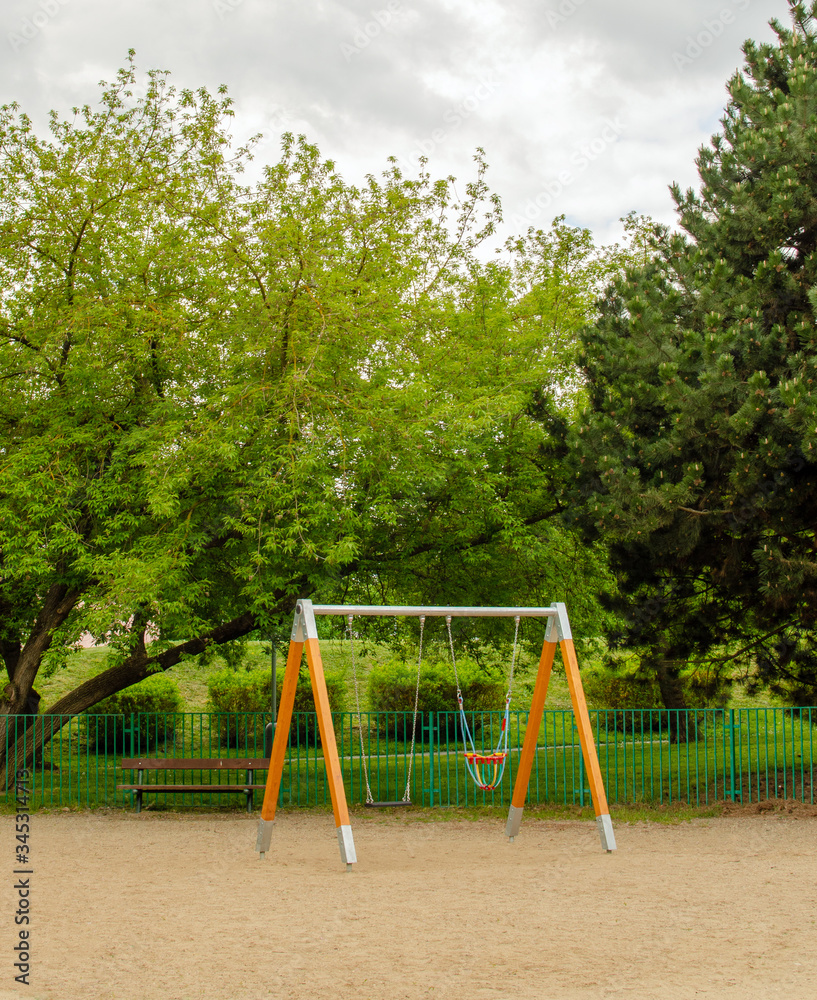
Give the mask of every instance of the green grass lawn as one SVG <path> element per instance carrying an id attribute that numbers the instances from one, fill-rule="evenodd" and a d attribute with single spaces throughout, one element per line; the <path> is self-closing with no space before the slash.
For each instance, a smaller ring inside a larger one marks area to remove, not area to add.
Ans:
<path id="1" fill-rule="evenodd" d="M 735 730 L 728 729 L 729 715 L 722 712 L 692 713 L 690 742 L 669 742 L 664 715 L 593 713 L 600 764 L 610 800 L 617 803 L 672 802 L 680 798 L 697 805 L 721 800 L 736 789 L 745 802 L 774 797 L 793 797 L 809 802 L 813 801 L 812 764 L 815 739 L 809 718 L 778 709 L 774 712 L 741 712 Z M 476 792 L 465 774 L 456 731 L 446 739 L 444 717 L 432 748 L 419 736 L 412 768 L 412 799 L 422 805 L 506 805 L 524 732 L 537 660 L 523 656 L 518 666 L 509 735 L 511 752 L 504 781 L 493 797 Z M 361 802 L 364 778 L 360 750 L 361 727 L 374 798 L 400 798 L 406 783 L 410 748 L 382 718 L 356 718 L 348 645 L 338 640 L 321 641 L 326 669 L 344 671 L 349 685 L 346 713 L 336 717 L 335 729 L 350 802 Z M 85 717 L 74 718 L 37 762 L 37 801 L 43 805 L 128 805 L 128 793 L 117 792 L 119 752 L 107 748 L 100 757 L 95 739 L 89 739 Z M 190 659 L 167 672 L 180 688 L 184 714 L 156 722 L 170 728 L 154 739 L 157 757 L 261 756 L 265 719 L 263 712 L 243 720 L 249 734 L 240 748 L 222 741 L 219 720 L 207 712 L 207 679 L 225 663 L 218 657 L 206 665 Z M 531 782 L 531 802 L 577 804 L 587 797 L 566 679 L 558 665 L 553 674 Z M 282 789 L 283 802 L 293 805 L 322 805 L 327 799 L 322 749 L 297 737 L 289 750 Z M 60 696 L 112 663 L 106 648 L 79 651 L 64 668 L 37 685 L 43 696 L 43 715 Z M 365 698 L 367 676 L 375 665 L 393 657 L 389 648 L 370 644 L 357 655 L 362 711 L 377 710 Z M 241 797 L 209 797 L 197 794 L 191 797 L 154 796 L 153 808 L 175 808 L 190 804 L 241 808 Z M 471 720 L 477 742 L 491 748 L 497 741 L 500 712 L 478 719 L 475 712 Z M 269 669 L 269 644 L 254 642 L 247 645 L 245 666 Z M 751 700 L 741 688 L 734 689 L 732 707 L 745 709 L 769 705 L 771 699 Z M 286 652 L 281 650 L 277 664 L 283 673 Z M 442 659 L 436 649 L 428 661 Z M 92 725 L 105 725 L 105 719 L 95 718 Z M 201 783 L 213 779 L 203 772 Z"/>
<path id="2" fill-rule="evenodd" d="M 736 794 L 745 803 L 777 798 L 814 802 L 813 766 L 815 737 L 808 712 L 793 719 L 784 709 L 742 713 L 736 731 L 726 729 L 721 712 L 700 719 L 689 742 L 672 743 L 661 733 L 598 732 L 597 745 L 603 780 L 610 803 L 637 805 L 683 801 L 696 805 L 711 804 Z M 365 797 L 364 759 L 375 800 L 401 798 L 411 769 L 411 800 L 419 805 L 508 805 L 524 727 L 524 712 L 511 719 L 509 760 L 502 783 L 493 794 L 478 791 L 467 777 L 457 734 L 445 737 L 443 724 L 432 745 L 418 741 L 412 754 L 409 744 L 378 734 L 375 719 L 363 720 L 368 726 L 361 758 L 357 717 L 347 713 L 335 717 L 338 750 L 349 802 L 360 803 Z M 120 771 L 119 758 L 129 755 L 110 747 L 101 751 L 99 741 L 89 738 L 84 718 L 74 718 L 50 741 L 33 768 L 35 805 L 129 805 L 129 793 L 116 790 L 116 783 L 131 776 Z M 530 803 L 588 804 L 589 793 L 570 713 L 546 712 L 547 743 L 536 750 L 529 792 Z M 158 782 L 206 784 L 222 779 L 206 770 L 174 773 L 174 758 L 260 755 L 265 717 L 255 718 L 252 744 L 238 748 L 221 743 L 211 715 L 181 715 L 170 718 L 148 756 L 166 757 L 170 766 Z M 322 805 L 329 801 L 322 749 L 311 742 L 294 741 L 287 754 L 282 783 L 282 802 L 289 806 Z M 151 794 L 151 809 L 190 805 L 241 808 L 244 799 L 238 795 L 217 796 L 199 792 L 182 795 Z"/>
<path id="3" fill-rule="evenodd" d="M 105 669 L 111 663 L 109 651 L 103 646 L 79 651 L 70 657 L 68 664 L 50 677 L 38 680 L 37 689 L 42 696 L 41 711 L 46 714 L 55 702 L 87 678 Z M 188 712 L 207 711 L 207 681 L 210 676 L 224 667 L 224 660 L 217 656 L 209 664 L 200 664 L 197 659 L 186 660 L 166 672 L 177 685 L 183 700 L 182 710 Z M 348 685 L 347 704 L 349 710 L 355 710 L 355 702 L 350 653 L 348 643 L 338 640 L 321 640 L 321 648 L 325 667 L 329 670 L 340 669 L 345 673 Z M 368 674 L 375 665 L 392 658 L 393 654 L 389 647 L 369 644 L 356 652 L 356 661 L 362 710 L 376 710 L 378 706 L 369 705 L 366 695 Z M 538 659 L 523 653 L 517 665 L 514 686 L 514 707 L 523 710 L 528 707 Z M 557 657 L 548 692 L 547 708 L 551 710 L 570 710 L 571 704 L 566 678 Z M 752 698 L 741 684 L 734 684 L 727 707 L 738 708 L 783 706 L 782 702 L 765 692 Z M 247 643 L 245 663 L 250 668 L 270 667 L 269 643 L 257 641 Z M 283 649 L 278 652 L 278 672 L 283 673 L 287 651 Z"/>
<path id="4" fill-rule="evenodd" d="M 112 663 L 107 647 L 97 647 L 78 651 L 70 657 L 67 666 L 56 671 L 51 677 L 38 680 L 36 687 L 42 697 L 41 712 L 46 714 L 51 706 L 86 679 L 106 669 Z M 210 663 L 202 664 L 196 659 L 188 659 L 167 671 L 166 675 L 176 683 L 183 700 L 182 711 L 199 712 L 207 710 L 207 679 L 225 667 L 225 661 L 217 655 Z M 354 708 L 354 692 L 351 665 L 347 644 L 337 640 L 321 640 L 321 649 L 326 670 L 341 669 L 346 673 L 349 687 L 347 703 L 350 708 Z M 391 657 L 391 652 L 386 647 L 377 647 L 357 654 L 356 660 L 361 698 L 361 708 L 365 710 L 366 679 L 373 665 Z M 268 642 L 257 641 L 247 643 L 244 665 L 251 669 L 271 667 Z M 278 651 L 277 668 L 280 677 L 283 673 L 286 661 L 286 648 Z"/>

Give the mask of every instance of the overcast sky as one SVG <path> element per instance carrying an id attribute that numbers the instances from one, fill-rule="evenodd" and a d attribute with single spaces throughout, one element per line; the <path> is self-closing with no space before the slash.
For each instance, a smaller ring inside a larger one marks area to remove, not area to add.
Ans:
<path id="1" fill-rule="evenodd" d="M 138 67 L 168 69 L 177 86 L 227 86 L 235 101 L 237 138 L 263 131 L 266 143 L 258 161 L 276 159 L 281 131 L 303 132 L 337 163 L 349 181 L 383 170 L 390 154 L 414 171 L 419 154 L 426 153 L 433 176 L 454 174 L 464 182 L 472 176 L 474 148 L 483 146 L 490 167 L 489 184 L 503 199 L 507 233 L 520 233 L 530 224 L 545 227 L 559 213 L 607 241 L 619 235 L 618 219 L 632 209 L 670 223 L 674 218 L 667 184 L 695 185 L 695 152 L 718 127 L 728 78 L 742 62 L 741 45 L 746 38 L 773 39 L 768 22 L 774 16 L 789 24 L 786 0 L 338 0 L 3 0 L 0 10 L 0 104 L 16 100 L 40 124 L 47 111 L 95 101 L 100 79 L 110 80 L 134 47 Z"/>

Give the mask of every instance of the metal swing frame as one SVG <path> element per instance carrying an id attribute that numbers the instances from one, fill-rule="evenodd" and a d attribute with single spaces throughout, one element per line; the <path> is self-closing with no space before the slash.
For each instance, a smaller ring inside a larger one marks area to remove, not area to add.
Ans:
<path id="1" fill-rule="evenodd" d="M 428 617 L 509 617 L 549 619 L 542 648 L 523 747 L 520 756 L 505 832 L 512 843 L 519 832 L 556 648 L 560 647 L 602 847 L 609 853 L 617 848 L 566 608 L 563 602 L 539 608 L 342 605 L 313 605 L 311 600 L 302 599 L 296 605 L 273 745 L 255 847 L 262 859 L 269 853 L 301 660 L 305 651 L 310 676 L 341 858 L 348 871 L 357 859 L 323 668 L 315 619 L 316 615 Z"/>

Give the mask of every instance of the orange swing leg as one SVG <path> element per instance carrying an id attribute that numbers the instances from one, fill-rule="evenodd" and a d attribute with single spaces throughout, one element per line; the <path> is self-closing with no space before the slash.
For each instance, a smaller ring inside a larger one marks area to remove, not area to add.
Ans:
<path id="1" fill-rule="evenodd" d="M 357 861 L 336 740 L 311 601 L 303 600 L 297 606 L 281 697 L 256 844 L 256 848 L 262 859 L 270 848 L 272 831 L 281 781 L 302 654 L 305 647 L 318 722 L 341 857 L 348 870 Z"/>
<path id="2" fill-rule="evenodd" d="M 515 785 L 506 826 L 506 834 L 512 842 L 519 831 L 531 773 L 557 642 L 560 646 L 567 677 L 576 725 L 578 729 L 582 754 L 589 782 L 602 848 L 609 852 L 617 849 L 605 791 L 570 628 L 564 604 L 556 603 L 556 614 L 549 622 L 544 642 Z"/>
<path id="3" fill-rule="evenodd" d="M 551 640 L 552 620 L 549 624 L 541 654 L 525 736 L 517 770 L 517 774 L 506 826 L 506 834 L 512 841 L 519 832 L 537 745 L 538 737 L 557 644 L 555 634 Z"/>
<path id="4" fill-rule="evenodd" d="M 261 858 L 269 851 L 287 746 L 302 655 L 305 643 L 294 639 L 290 642 L 280 702 L 275 725 L 275 734 L 260 817 L 256 846 Z"/>
<path id="5" fill-rule="evenodd" d="M 561 650 L 567 676 L 579 738 L 594 807 L 602 847 L 609 852 L 616 850 L 616 842 L 591 725 L 572 638 L 568 637 L 561 641 Z"/>
<path id="6" fill-rule="evenodd" d="M 327 776 L 341 856 L 348 869 L 357 861 L 341 768 L 318 640 L 314 638 L 306 641 L 306 656 L 311 679 Z"/>

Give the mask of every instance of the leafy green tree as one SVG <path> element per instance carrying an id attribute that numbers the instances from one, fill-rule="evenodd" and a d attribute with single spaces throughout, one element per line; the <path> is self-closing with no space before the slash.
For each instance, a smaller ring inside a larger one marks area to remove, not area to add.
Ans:
<path id="1" fill-rule="evenodd" d="M 108 667 L 47 708 L 67 718 L 180 660 L 271 626 L 301 595 L 340 597 L 351 588 L 475 599 L 490 591 L 483 568 L 490 563 L 502 594 L 522 596 L 538 583 L 531 554 L 553 561 L 553 541 L 541 527 L 561 513 L 555 492 L 541 487 L 560 467 L 535 412 L 544 385 L 556 393 L 547 316 L 531 319 L 522 264 L 485 266 L 475 253 L 499 216 L 478 155 L 476 178 L 459 198 L 452 180 L 406 179 L 394 165 L 359 189 L 346 183 L 306 140 L 286 136 L 281 157 L 253 188 L 240 181 L 250 150 L 231 147 L 228 95 L 174 90 L 164 73 L 149 73 L 144 97 L 135 97 L 133 61 L 104 90 L 99 106 L 79 109 L 70 121 L 53 115 L 47 140 L 15 106 L 0 110 L 0 376 L 0 648 L 8 678 L 0 702 L 3 719 L 31 710 L 38 671 L 57 669 L 84 631 L 110 643 Z"/>
<path id="2" fill-rule="evenodd" d="M 658 231 L 650 260 L 614 281 L 602 301 L 600 321 L 583 332 L 583 365 L 590 401 L 569 442 L 576 453 L 582 515 L 589 536 L 607 541 L 623 597 L 616 606 L 630 618 L 618 641 L 638 651 L 657 678 L 666 707 L 686 705 L 684 675 L 692 664 L 704 689 L 727 682 L 736 665 L 801 704 L 817 700 L 817 556 L 814 539 L 817 493 L 817 394 L 817 339 L 813 290 L 817 284 L 817 41 L 814 25 L 816 6 L 791 3 L 792 29 L 773 21 L 777 44 L 745 43 L 745 67 L 728 82 L 729 100 L 720 131 L 699 154 L 700 192 L 673 190 L 681 232 Z"/>
<path id="3" fill-rule="evenodd" d="M 369 603 L 428 603 L 434 596 L 440 603 L 498 605 L 568 603 L 576 636 L 598 636 L 605 620 L 616 621 L 599 606 L 597 593 L 614 588 L 603 545 L 586 545 L 565 518 L 568 512 L 564 497 L 567 481 L 563 430 L 576 411 L 584 390 L 575 374 L 579 332 L 593 312 L 595 300 L 604 283 L 630 259 L 649 221 L 632 219 L 626 224 L 631 236 L 626 246 L 597 247 L 588 230 L 569 226 L 559 217 L 548 231 L 534 229 L 512 240 L 488 263 L 472 260 L 451 301 L 449 314 L 437 337 L 438 353 L 429 353 L 423 391 L 428 392 L 435 431 L 425 446 L 433 451 L 433 463 L 414 467 L 406 488 L 383 499 L 387 518 L 369 532 L 355 573 L 344 579 L 344 598 Z M 508 643 L 511 632 L 507 620 L 455 620 L 456 637 L 480 657 L 480 641 Z M 393 625 L 374 618 L 359 628 L 389 641 Z M 531 646 L 541 646 L 541 629 L 522 629 Z"/>
<path id="4" fill-rule="evenodd" d="M 173 653 L 168 642 L 161 651 L 168 665 L 183 654 L 241 633 L 250 619 L 226 593 L 217 622 L 208 618 L 207 590 L 217 587 L 228 566 L 225 549 L 233 532 L 219 507 L 215 470 L 196 496 L 183 498 L 168 480 L 173 456 L 192 435 L 198 411 L 212 407 L 226 386 L 217 345 L 229 306 L 217 275 L 224 258 L 224 244 L 214 236 L 238 192 L 222 126 L 230 111 L 227 97 L 173 92 L 161 74 L 151 74 L 146 97 L 132 101 L 133 66 L 104 93 L 100 109 L 79 109 L 71 122 L 51 116 L 51 141 L 37 138 L 27 117 L 11 106 L 0 111 L 0 272 L 0 368 L 5 388 L 0 405 L 0 646 L 8 677 L 0 707 L 3 716 L 31 708 L 33 683 L 44 660 L 52 667 L 84 630 L 112 637 L 119 659 L 110 670 L 60 701 L 58 710 L 76 712 L 146 676 L 153 664 L 144 647 L 148 620 L 177 624 L 184 615 L 189 644 Z M 182 505 L 180 517 L 171 514 L 174 503 Z"/>

